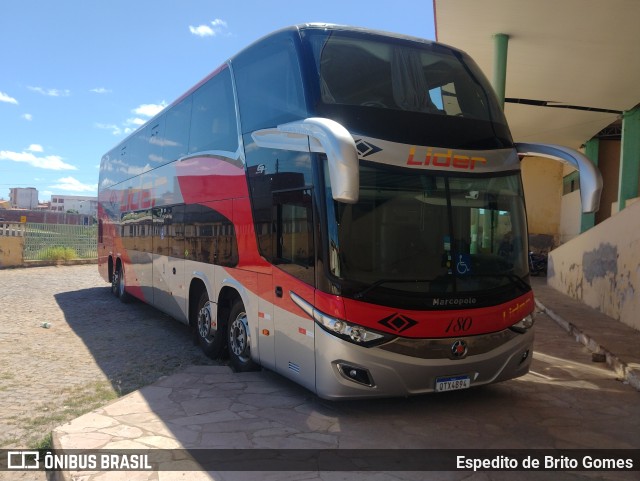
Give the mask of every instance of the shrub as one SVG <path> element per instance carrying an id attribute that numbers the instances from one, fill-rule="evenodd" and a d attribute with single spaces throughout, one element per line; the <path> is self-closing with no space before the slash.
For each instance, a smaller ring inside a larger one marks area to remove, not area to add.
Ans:
<path id="1" fill-rule="evenodd" d="M 77 253 L 74 248 L 59 246 L 56 246 L 42 250 L 37 256 L 39 260 L 65 261 L 77 258 Z"/>

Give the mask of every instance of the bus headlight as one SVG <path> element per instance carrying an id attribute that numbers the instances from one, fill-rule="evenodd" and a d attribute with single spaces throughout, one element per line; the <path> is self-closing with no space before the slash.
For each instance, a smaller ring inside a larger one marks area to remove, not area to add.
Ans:
<path id="1" fill-rule="evenodd" d="M 305 312 L 314 319 L 317 324 L 326 331 L 344 340 L 366 347 L 372 347 L 389 341 L 395 338 L 394 336 L 371 330 L 362 326 L 348 322 L 344 320 L 332 317 L 315 308 L 310 304 L 294 293 L 290 292 L 291 299 Z"/>
<path id="2" fill-rule="evenodd" d="M 325 314 L 314 308 L 313 313 L 314 320 L 326 331 L 350 342 L 368 347 L 380 344 L 392 339 L 394 337 L 375 331 L 371 330 L 359 325 L 350 323 L 344 320 L 334 318 Z"/>
<path id="3" fill-rule="evenodd" d="M 534 313 L 532 312 L 521 320 L 510 327 L 513 331 L 520 333 L 524 333 L 533 327 L 534 323 Z"/>

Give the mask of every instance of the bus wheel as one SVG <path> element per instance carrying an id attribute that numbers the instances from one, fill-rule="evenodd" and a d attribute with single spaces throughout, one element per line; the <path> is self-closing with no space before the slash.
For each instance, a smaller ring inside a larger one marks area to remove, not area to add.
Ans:
<path id="1" fill-rule="evenodd" d="M 216 321 L 216 306 L 210 302 L 206 291 L 203 291 L 199 298 L 198 307 L 197 322 L 195 326 L 198 342 L 203 352 L 209 357 L 213 359 L 218 359 L 222 357 L 225 346 L 225 338 L 224 325 Z"/>
<path id="2" fill-rule="evenodd" d="M 126 303 L 130 302 L 130 295 L 126 291 L 125 276 L 123 264 L 119 264 L 118 268 L 116 270 L 113 275 L 112 282 L 112 290 L 116 296 L 120 299 L 121 302 Z"/>
<path id="3" fill-rule="evenodd" d="M 119 273 L 116 269 L 112 274 L 111 279 L 111 293 L 116 297 L 118 297 L 118 283 Z"/>
<path id="4" fill-rule="evenodd" d="M 234 369 L 238 372 L 243 372 L 257 370 L 258 366 L 251 358 L 251 339 L 247 316 L 243 303 L 238 300 L 232 306 L 229 316 L 228 338 L 229 354 L 229 359 Z"/>

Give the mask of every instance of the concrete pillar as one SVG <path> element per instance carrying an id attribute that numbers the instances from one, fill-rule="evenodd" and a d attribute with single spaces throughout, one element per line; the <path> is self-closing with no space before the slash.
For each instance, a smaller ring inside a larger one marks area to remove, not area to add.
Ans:
<path id="1" fill-rule="evenodd" d="M 638 187 L 640 176 L 640 108 L 636 108 L 632 110 L 624 112 L 623 117 L 620 170 L 619 181 L 618 202 L 620 211 L 626 207 L 626 200 L 638 197 Z"/>
<path id="2" fill-rule="evenodd" d="M 594 138 L 585 143 L 585 154 L 587 158 L 589 158 L 596 167 L 598 165 L 599 151 L 599 147 L 600 143 L 598 138 Z M 580 232 L 582 233 L 586 231 L 595 225 L 595 213 L 590 213 L 588 214 L 582 214 L 581 223 L 581 228 Z"/>
<path id="3" fill-rule="evenodd" d="M 508 49 L 509 36 L 505 34 L 501 33 L 494 35 L 494 52 L 493 87 L 496 93 L 501 106 L 504 110 L 506 86 L 507 57 Z"/>

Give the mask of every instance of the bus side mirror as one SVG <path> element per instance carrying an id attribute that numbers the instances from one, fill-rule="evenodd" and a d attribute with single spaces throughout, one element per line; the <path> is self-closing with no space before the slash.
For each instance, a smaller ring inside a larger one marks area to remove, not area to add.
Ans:
<path id="1" fill-rule="evenodd" d="M 515 146 L 519 155 L 524 156 L 535 156 L 549 158 L 565 163 L 569 164 L 578 169 L 580 178 L 580 192 L 582 208 L 583 213 L 589 213 L 596 212 L 599 208 L 603 183 L 601 173 L 586 156 L 572 149 L 558 145 L 530 143 L 516 143 Z"/>
<path id="2" fill-rule="evenodd" d="M 280 125 L 273 129 L 258 130 L 251 135 L 257 146 L 278 149 L 313 152 L 322 152 L 327 155 L 330 181 L 333 199 L 339 202 L 348 203 L 357 203 L 359 195 L 359 169 L 358 152 L 352 136 L 341 124 L 329 119 L 317 117 L 313 117 Z"/>

